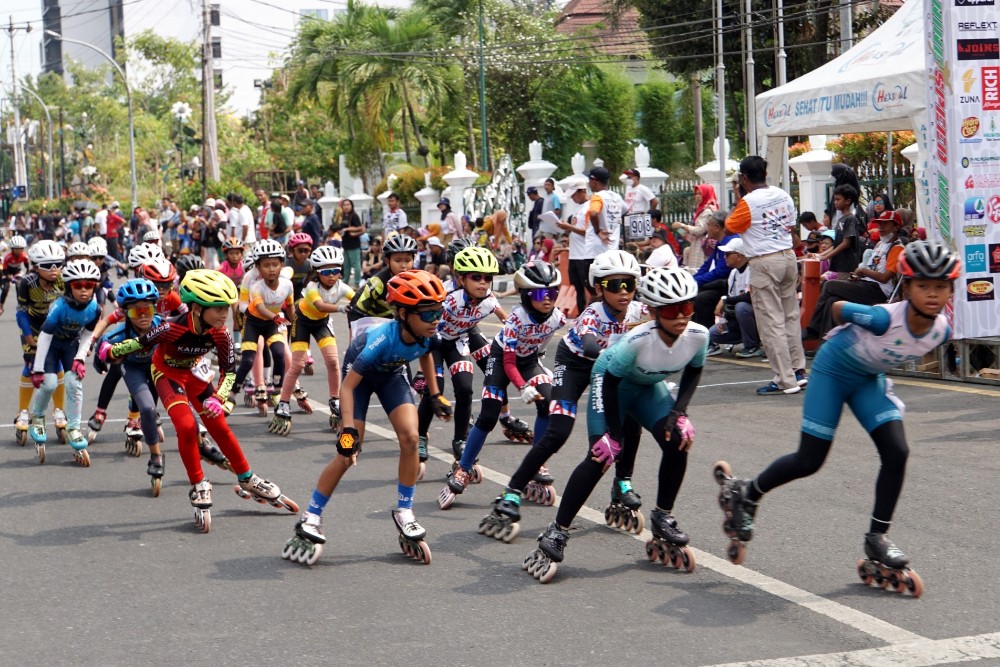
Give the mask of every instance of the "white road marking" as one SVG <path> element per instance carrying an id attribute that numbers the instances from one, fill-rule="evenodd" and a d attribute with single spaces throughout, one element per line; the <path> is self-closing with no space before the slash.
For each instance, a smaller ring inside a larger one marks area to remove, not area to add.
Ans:
<path id="1" fill-rule="evenodd" d="M 1000 632 L 980 635 L 936 640 L 924 640 L 872 649 L 775 659 L 728 663 L 714 667 L 912 667 L 920 667 L 1000 658 Z"/>

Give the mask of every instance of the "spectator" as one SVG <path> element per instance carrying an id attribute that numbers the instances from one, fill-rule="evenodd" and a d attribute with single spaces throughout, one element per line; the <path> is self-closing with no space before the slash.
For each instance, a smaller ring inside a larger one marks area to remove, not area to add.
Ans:
<path id="1" fill-rule="evenodd" d="M 348 198 L 340 200 L 341 220 L 339 228 L 341 235 L 341 244 L 344 251 L 344 259 L 342 279 L 347 285 L 356 288 L 360 285 L 362 274 L 361 248 L 362 242 L 361 237 L 366 231 L 364 225 L 355 210 L 353 201 Z"/>
<path id="2" fill-rule="evenodd" d="M 718 301 L 715 312 L 716 322 L 709 330 L 710 337 L 708 355 L 712 356 L 722 352 L 721 344 L 741 342 L 743 349 L 735 355 L 740 358 L 752 358 L 762 355 L 750 294 L 750 274 L 749 263 L 744 253 L 744 245 L 742 239 L 736 237 L 717 248 L 725 254 L 727 264 L 731 270 L 727 280 L 727 293 Z M 725 324 L 720 328 L 718 318 L 722 317 Z"/>
<path id="3" fill-rule="evenodd" d="M 661 228 L 654 231 L 649 241 L 649 246 L 653 249 L 645 261 L 646 265 L 652 267 L 676 267 L 678 264 L 676 257 L 667 239 L 667 230 Z"/>
<path id="4" fill-rule="evenodd" d="M 544 200 L 539 194 L 536 186 L 529 186 L 526 191 L 527 198 L 530 204 L 530 210 L 528 213 L 527 225 L 533 239 L 540 238 L 541 230 L 541 223 L 540 218 L 544 204 Z"/>
<path id="5" fill-rule="evenodd" d="M 290 201 L 288 196 L 280 193 L 277 197 L 271 200 L 270 207 L 265 219 L 265 224 L 267 228 L 268 237 L 284 245 L 291 230 L 294 222 L 293 214 L 289 205 Z"/>
<path id="6" fill-rule="evenodd" d="M 452 210 L 449 198 L 441 198 L 438 203 L 437 207 L 441 213 L 441 235 L 442 241 L 446 247 L 454 239 L 462 236 L 462 227 L 458 215 Z"/>
<path id="7" fill-rule="evenodd" d="M 619 248 L 624 207 L 624 202 L 619 194 L 607 188 L 611 176 L 605 167 L 594 167 L 589 173 L 588 185 L 592 193 L 588 209 L 590 224 L 587 237 L 588 253 L 591 257 L 595 257 L 605 251 Z"/>
<path id="8" fill-rule="evenodd" d="M 306 203 L 311 201 L 311 196 L 309 190 L 307 189 L 305 181 L 299 180 L 297 183 L 297 189 L 291 202 L 292 208 L 295 213 L 300 213 L 303 207 Z"/>
<path id="9" fill-rule="evenodd" d="M 567 222 L 560 222 L 559 227 L 567 232 L 568 240 L 564 245 L 568 250 L 568 280 L 575 290 L 578 313 L 582 313 L 593 296 L 589 279 L 589 268 L 595 256 L 590 254 L 586 242 L 588 232 L 593 233 L 589 220 L 589 208 L 583 205 L 587 200 L 587 183 L 580 179 L 567 184 L 566 192 L 574 203 L 578 205 L 576 212 Z M 552 256 L 558 256 L 555 251 Z"/>
<path id="10" fill-rule="evenodd" d="M 799 322 L 800 314 L 797 296 L 797 267 L 791 233 L 797 219 L 793 200 L 784 190 L 767 184 L 767 162 L 759 156 L 749 156 L 740 161 L 739 186 L 744 195 L 726 221 L 727 232 L 740 233 L 751 270 L 751 298 L 762 344 L 775 375 L 771 382 L 757 389 L 758 396 L 796 394 L 807 382 L 804 371 L 805 363 Z"/>
<path id="11" fill-rule="evenodd" d="M 540 215 L 551 213 L 561 220 L 562 209 L 563 207 L 558 195 L 555 192 L 555 181 L 551 178 L 547 178 L 543 184 L 544 193 L 541 197 L 542 205 Z M 539 218 L 538 232 L 545 238 L 554 240 L 559 237 L 560 232 L 557 224 L 553 221 Z"/>
<path id="12" fill-rule="evenodd" d="M 310 199 L 313 204 L 313 212 L 322 222 L 323 216 L 322 212 L 323 210 L 320 204 L 320 200 L 324 195 L 323 190 L 321 189 L 319 184 L 314 184 L 310 186 Z"/>
<path id="13" fill-rule="evenodd" d="M 640 183 L 641 177 L 638 169 L 633 168 L 623 172 L 627 179 L 624 197 L 625 215 L 646 213 L 652 209 L 657 209 L 659 202 L 655 195 L 649 187 Z"/>
<path id="14" fill-rule="evenodd" d="M 409 225 L 406 213 L 400 207 L 400 200 L 397 194 L 393 192 L 389 194 L 386 200 L 388 208 L 383 214 L 382 222 L 383 230 L 383 234 L 387 234 L 391 231 L 400 231 L 408 227 Z"/>
<path id="15" fill-rule="evenodd" d="M 834 217 L 833 230 L 835 234 L 834 247 L 826 253 L 821 253 L 813 258 L 822 260 L 830 259 L 830 270 L 839 273 L 850 273 L 857 267 L 861 257 L 862 244 L 860 236 L 861 230 L 860 222 L 853 212 L 857 197 L 857 192 L 851 185 L 842 185 L 835 188 L 833 196 L 833 205 L 838 214 Z"/>
<path id="16" fill-rule="evenodd" d="M 105 233 L 104 237 L 107 242 L 109 251 L 109 255 L 117 261 L 122 263 L 122 258 L 120 242 L 120 231 L 125 223 L 124 219 L 120 214 L 120 205 L 117 201 L 113 201 L 110 206 L 106 220 Z"/>
<path id="17" fill-rule="evenodd" d="M 725 254 L 717 247 L 738 237 L 734 234 L 727 234 L 725 226 L 726 214 L 716 210 L 709 218 L 706 225 L 706 238 L 715 242 L 710 255 L 694 274 L 694 278 L 700 289 L 694 301 L 695 310 L 692 320 L 708 328 L 713 325 L 715 307 L 721 297 L 727 293 L 727 279 L 730 273 L 730 268 L 727 264 Z"/>
<path id="18" fill-rule="evenodd" d="M 678 222 L 673 223 L 673 229 L 681 233 L 688 245 L 684 252 L 684 264 L 688 267 L 700 267 L 714 249 L 714 245 L 708 242 L 707 227 L 709 218 L 720 208 L 714 188 L 711 184 L 699 184 L 694 186 L 694 194 L 695 210 L 692 223 L 688 225 Z"/>
<path id="19" fill-rule="evenodd" d="M 448 266 L 446 249 L 441 239 L 436 236 L 432 236 L 427 241 L 427 252 L 425 260 L 425 270 L 429 272 L 433 273 L 443 280 L 449 277 L 450 271 Z"/>
<path id="20" fill-rule="evenodd" d="M 312 248 L 318 248 L 322 243 L 324 236 L 321 221 L 313 211 L 313 204 L 311 200 L 303 204 L 301 211 L 304 216 L 300 231 L 309 235 L 312 240 Z"/>
<path id="21" fill-rule="evenodd" d="M 362 264 L 362 275 L 365 280 L 384 268 L 385 264 L 381 251 L 383 242 L 381 236 L 377 236 L 371 241 L 368 251 Z"/>

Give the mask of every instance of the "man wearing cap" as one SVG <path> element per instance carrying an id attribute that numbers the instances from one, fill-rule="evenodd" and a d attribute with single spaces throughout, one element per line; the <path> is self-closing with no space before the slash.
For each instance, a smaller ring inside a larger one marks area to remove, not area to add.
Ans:
<path id="1" fill-rule="evenodd" d="M 113 201 L 110 206 L 106 223 L 106 232 L 104 236 L 109 249 L 109 255 L 119 262 L 123 261 L 122 260 L 121 248 L 119 244 L 120 234 L 121 227 L 126 223 L 120 212 L 120 205 L 118 201 Z"/>
<path id="2" fill-rule="evenodd" d="M 578 208 L 569 221 L 559 223 L 559 228 L 568 232 L 568 278 L 576 293 L 576 302 L 578 313 L 583 312 L 593 295 L 590 291 L 592 287 L 589 282 L 589 268 L 595 256 L 589 255 L 586 241 L 588 232 L 593 235 L 593 229 L 591 224 L 589 207 L 585 206 L 587 199 L 587 183 L 581 179 L 569 182 L 565 191 Z"/>
<path id="3" fill-rule="evenodd" d="M 649 267 L 668 268 L 677 267 L 678 263 L 675 255 L 668 242 L 666 229 L 656 229 L 653 233 L 650 239 L 649 244 L 652 249 L 652 251 L 644 263 Z"/>
<path id="4" fill-rule="evenodd" d="M 716 303 L 715 316 L 724 318 L 725 324 L 721 326 L 716 322 L 709 330 L 709 356 L 721 353 L 721 344 L 741 342 L 744 348 L 735 355 L 744 359 L 757 357 L 762 355 L 750 294 L 750 279 L 751 273 L 748 261 L 744 254 L 744 242 L 736 235 L 729 241 L 718 248 L 725 253 L 726 263 L 730 270 L 727 280 L 727 293 Z"/>
<path id="5" fill-rule="evenodd" d="M 635 167 L 626 171 L 624 174 L 627 178 L 629 184 L 626 186 L 624 199 L 625 205 L 625 214 L 628 215 L 648 212 L 649 210 L 658 208 L 658 201 L 655 195 L 649 187 L 640 183 L 640 172 Z"/>
<path id="6" fill-rule="evenodd" d="M 618 249 L 624 208 L 624 203 L 620 195 L 608 189 L 610 174 L 605 167 L 594 167 L 588 174 L 588 184 L 592 193 L 588 209 L 590 224 L 586 241 L 589 255 L 593 258 L 607 250 Z"/>
<path id="7" fill-rule="evenodd" d="M 383 214 L 382 222 L 384 235 L 391 231 L 400 231 L 409 226 L 406 213 L 400 207 L 400 201 L 399 196 L 393 192 L 388 195 L 386 200 L 388 207 Z"/>
<path id="8" fill-rule="evenodd" d="M 292 202 L 292 207 L 295 213 L 301 213 L 302 209 L 306 202 L 310 202 L 311 200 L 309 190 L 307 189 L 305 181 L 299 180 L 297 183 L 297 189 L 294 195 L 294 199 Z"/>
<path id="9" fill-rule="evenodd" d="M 300 231 L 309 235 L 312 240 L 312 248 L 318 248 L 322 243 L 324 234 L 323 233 L 322 224 L 319 218 L 313 211 L 313 203 L 311 200 L 304 203 L 302 207 L 301 212 L 304 217 L 301 226 Z"/>
<path id="10" fill-rule="evenodd" d="M 433 273 L 443 279 L 448 277 L 449 272 L 447 264 L 447 257 L 444 245 L 439 236 L 431 236 L 426 239 L 427 249 L 425 264 L 423 268 L 427 271 Z"/>
<path id="11" fill-rule="evenodd" d="M 531 209 L 528 215 L 527 225 L 531 233 L 531 242 L 534 243 L 534 239 L 539 238 L 540 228 L 541 223 L 539 219 L 544 206 L 544 199 L 539 195 L 537 187 L 533 186 L 529 186 L 526 191 L 527 197 L 531 205 Z"/>
<path id="12" fill-rule="evenodd" d="M 754 155 L 743 158 L 739 167 L 739 186 L 744 195 L 726 221 L 727 231 L 740 234 L 751 269 L 751 297 L 762 345 L 775 375 L 771 382 L 757 389 L 758 396 L 797 394 L 807 382 L 805 375 L 805 358 L 801 339 L 800 312 L 796 291 L 797 265 L 793 249 L 792 231 L 798 218 L 793 200 L 784 190 L 767 184 L 767 161 Z"/>

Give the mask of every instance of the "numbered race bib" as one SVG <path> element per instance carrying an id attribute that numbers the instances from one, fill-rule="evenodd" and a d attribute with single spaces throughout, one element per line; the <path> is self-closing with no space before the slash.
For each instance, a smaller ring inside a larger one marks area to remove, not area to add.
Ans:
<path id="1" fill-rule="evenodd" d="M 652 223 L 650 214 L 647 212 L 626 215 L 624 221 L 624 230 L 627 241 L 633 241 L 644 240 L 650 238 L 652 234 Z"/>
<path id="2" fill-rule="evenodd" d="M 215 373 L 211 366 L 206 355 L 206 356 L 202 356 L 191 370 L 192 374 L 197 378 L 209 384 L 212 383 Z"/>

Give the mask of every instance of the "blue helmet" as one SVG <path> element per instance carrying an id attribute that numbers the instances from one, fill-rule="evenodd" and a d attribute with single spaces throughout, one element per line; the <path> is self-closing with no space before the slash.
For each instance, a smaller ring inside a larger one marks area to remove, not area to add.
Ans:
<path id="1" fill-rule="evenodd" d="M 116 298 L 117 303 L 120 307 L 125 308 L 135 303 L 144 301 L 157 302 L 159 298 L 159 293 L 154 283 L 145 279 L 133 279 L 126 282 L 119 287 Z"/>

